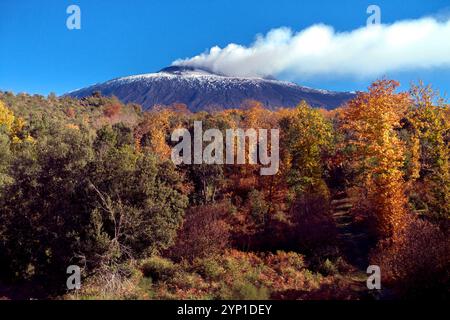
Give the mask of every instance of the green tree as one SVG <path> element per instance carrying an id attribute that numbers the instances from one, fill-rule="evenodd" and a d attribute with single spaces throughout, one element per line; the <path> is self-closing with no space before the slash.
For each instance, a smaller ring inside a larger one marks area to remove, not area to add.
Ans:
<path id="1" fill-rule="evenodd" d="M 4 128 L 0 128 L 0 189 L 11 180 L 10 179 L 8 172 L 9 164 L 11 159 L 10 144 L 10 140 L 9 136 L 5 132 Z"/>
<path id="2" fill-rule="evenodd" d="M 181 224 L 187 199 L 181 192 L 181 179 L 172 163 L 162 162 L 153 154 L 136 151 L 133 144 L 122 145 L 120 134 L 128 135 L 127 130 L 121 130 L 114 138 L 110 139 L 109 149 L 97 152 L 96 160 L 91 163 L 89 174 L 89 201 L 91 213 L 94 217 L 96 234 L 99 239 L 107 238 L 108 259 L 119 260 L 125 257 L 143 257 L 166 248 L 172 244 L 177 231 Z M 107 134 L 97 136 L 94 145 L 102 145 Z"/>
<path id="3" fill-rule="evenodd" d="M 450 149 L 446 138 L 450 131 L 450 123 L 444 114 L 449 108 L 432 88 L 428 86 L 418 85 L 420 86 L 412 86 L 411 90 L 412 102 L 408 111 L 406 118 L 408 125 L 407 129 L 409 133 L 408 143 L 416 148 L 410 149 L 412 159 L 410 163 L 411 171 L 416 171 L 411 177 L 413 184 L 413 188 L 418 196 L 420 201 L 427 207 L 423 209 L 430 211 L 427 213 L 436 218 L 450 218 L 450 168 L 449 164 L 450 154 Z"/>
<path id="4" fill-rule="evenodd" d="M 332 140 L 332 125 L 317 109 L 313 109 L 303 101 L 291 114 L 281 119 L 280 123 L 280 127 L 285 129 L 282 138 L 283 140 L 281 145 L 285 147 L 284 154 L 287 170 L 287 181 L 293 190 L 298 194 L 326 189 L 324 182 L 324 168 L 322 158 L 326 150 L 330 148 Z"/>
<path id="5" fill-rule="evenodd" d="M 70 265 L 78 246 L 80 237 L 89 221 L 83 210 L 84 204 L 78 196 L 86 175 L 86 167 L 92 156 L 89 140 L 85 132 L 66 128 L 60 124 L 54 123 L 47 137 L 31 142 L 22 143 L 15 148 L 14 157 L 8 170 L 13 182 L 5 187 L 0 198 L 0 223 L 3 227 L 1 238 L 2 250 L 8 258 L 9 271 L 16 277 L 21 279 L 46 277 L 48 281 L 52 280 L 59 281 L 64 277 L 65 268 Z"/>

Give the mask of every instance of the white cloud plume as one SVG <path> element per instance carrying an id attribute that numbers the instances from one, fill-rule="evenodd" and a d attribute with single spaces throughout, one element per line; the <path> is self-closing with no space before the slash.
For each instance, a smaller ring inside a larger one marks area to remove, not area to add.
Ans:
<path id="1" fill-rule="evenodd" d="M 223 48 L 216 46 L 206 52 L 191 58 L 177 60 L 172 64 L 205 68 L 231 76 L 262 76 L 286 74 L 298 79 L 320 76 L 350 76 L 359 78 L 379 76 L 389 72 L 439 68 L 450 68 L 450 20 L 438 20 L 432 17 L 428 17 L 415 20 L 400 21 L 389 25 L 377 25 L 367 26 L 347 32 L 336 32 L 332 27 L 321 24 L 314 25 L 295 34 L 291 29 L 283 27 L 271 30 L 265 35 L 257 35 L 255 42 L 249 47 L 232 43 Z"/>

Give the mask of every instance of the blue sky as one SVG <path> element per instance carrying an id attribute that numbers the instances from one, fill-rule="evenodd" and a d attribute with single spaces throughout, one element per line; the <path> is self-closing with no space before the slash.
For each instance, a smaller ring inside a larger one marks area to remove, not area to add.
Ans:
<path id="1" fill-rule="evenodd" d="M 370 1 L 338 1 L 260 0 L 256 1 L 230 0 L 153 1 L 133 0 L 124 1 L 114 0 L 20 0 L 1 0 L 0 5 L 0 90 L 45 94 L 52 92 L 59 94 L 95 83 L 126 75 L 153 72 L 171 64 L 174 60 L 195 56 L 216 45 L 224 47 L 231 42 L 248 46 L 254 41 L 256 34 L 265 34 L 272 29 L 284 26 L 299 31 L 317 23 L 323 23 L 332 26 L 338 32 L 348 31 L 365 26 L 367 17 L 366 10 L 370 4 L 377 4 L 381 9 L 383 25 L 406 19 L 415 19 L 448 11 L 448 0 Z M 386 76 L 401 81 L 405 89 L 411 81 L 421 79 L 445 93 L 450 93 L 450 68 L 445 68 L 387 73 Z M 304 80 L 292 79 L 303 85 L 334 90 L 364 90 L 373 78 L 355 79 L 351 77 L 336 77 L 331 74 Z M 81 9 L 82 30 L 68 30 L 66 26 L 66 7 L 76 3 Z"/>

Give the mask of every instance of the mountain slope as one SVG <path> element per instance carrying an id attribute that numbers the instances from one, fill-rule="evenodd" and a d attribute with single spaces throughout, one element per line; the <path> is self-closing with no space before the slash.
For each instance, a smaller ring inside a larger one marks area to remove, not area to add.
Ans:
<path id="1" fill-rule="evenodd" d="M 119 78 L 68 93 L 69 96 L 80 98 L 88 96 L 97 91 L 107 96 L 114 95 L 125 103 L 131 102 L 141 104 L 145 110 L 159 104 L 166 105 L 174 103 L 185 103 L 192 112 L 212 108 L 226 109 L 233 108 L 239 108 L 242 102 L 247 99 L 253 99 L 262 102 L 266 108 L 287 107 L 292 107 L 304 100 L 312 106 L 332 109 L 352 98 L 355 94 L 344 92 L 335 92 L 308 88 L 289 82 L 258 78 L 248 78 L 230 77 L 218 74 L 214 74 L 208 71 L 186 67 L 173 66 L 161 70 L 157 73 L 153 73 Z"/>

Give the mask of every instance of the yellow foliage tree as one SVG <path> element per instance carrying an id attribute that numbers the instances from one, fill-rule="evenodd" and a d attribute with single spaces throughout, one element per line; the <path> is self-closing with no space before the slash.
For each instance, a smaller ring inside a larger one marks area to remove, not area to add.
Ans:
<path id="1" fill-rule="evenodd" d="M 33 142 L 33 138 L 29 135 L 23 135 L 23 129 L 25 125 L 25 120 L 19 117 L 15 117 L 14 113 L 6 107 L 2 101 L 0 101 L 0 127 L 4 127 L 4 130 L 11 140 L 13 144 L 21 143 L 22 141 Z"/>
<path id="2" fill-rule="evenodd" d="M 141 123 L 140 127 L 137 131 L 136 136 L 136 146 L 139 151 L 140 149 L 140 141 L 145 134 L 149 136 L 150 142 L 150 146 L 151 151 L 159 155 L 163 159 L 170 159 L 171 150 L 169 146 L 166 141 L 166 135 L 169 131 L 170 127 L 170 120 L 174 113 L 174 112 L 166 108 L 162 107 L 158 107 L 146 114 L 143 123 Z"/>
<path id="3" fill-rule="evenodd" d="M 378 235 L 382 239 L 390 238 L 395 240 L 395 236 L 401 232 L 405 218 L 407 201 L 404 190 L 403 167 L 405 159 L 405 144 L 400 140 L 397 130 L 410 102 L 409 95 L 405 93 L 394 93 L 399 83 L 388 80 L 381 80 L 372 84 L 369 88 L 369 92 L 360 92 L 355 99 L 348 103 L 348 107 L 344 111 L 344 122 L 343 127 L 348 138 L 351 151 L 351 162 L 359 178 L 359 182 L 365 194 L 363 200 L 369 203 L 369 208 L 376 221 L 376 227 Z"/>
<path id="4" fill-rule="evenodd" d="M 409 125 L 411 150 L 412 157 L 410 165 L 412 173 L 411 180 L 417 185 L 417 193 L 422 194 L 421 200 L 425 202 L 430 215 L 441 218 L 450 218 L 450 151 L 448 143 L 448 134 L 450 131 L 450 121 L 446 114 L 449 108 L 431 87 L 420 85 L 411 87 L 411 95 L 413 99 L 407 115 L 407 120 Z"/>
<path id="5" fill-rule="evenodd" d="M 4 126 L 7 133 L 10 134 L 12 133 L 15 120 L 15 118 L 13 112 L 8 109 L 1 100 L 0 102 L 0 126 Z"/>

